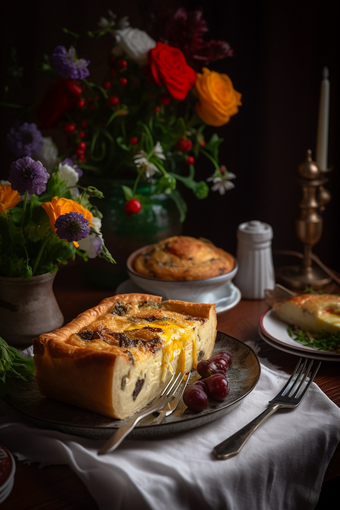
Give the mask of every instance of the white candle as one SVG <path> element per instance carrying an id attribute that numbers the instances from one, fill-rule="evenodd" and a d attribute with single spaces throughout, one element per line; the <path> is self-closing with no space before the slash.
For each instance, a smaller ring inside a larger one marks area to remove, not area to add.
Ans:
<path id="1" fill-rule="evenodd" d="M 329 74 L 328 69 L 325 67 L 323 70 L 323 79 L 321 83 L 319 110 L 318 124 L 317 133 L 316 154 L 315 159 L 317 164 L 321 170 L 326 170 L 328 163 L 328 136 L 329 114 L 329 107 L 330 85 L 328 78 Z"/>

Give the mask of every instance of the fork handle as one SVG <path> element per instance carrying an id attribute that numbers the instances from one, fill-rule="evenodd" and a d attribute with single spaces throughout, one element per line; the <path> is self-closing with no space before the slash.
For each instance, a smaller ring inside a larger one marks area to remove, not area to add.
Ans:
<path id="1" fill-rule="evenodd" d="M 221 443 L 214 447 L 214 451 L 215 455 L 218 459 L 224 460 L 229 458 L 239 453 L 239 452 L 252 434 L 268 417 L 278 410 L 282 406 L 279 404 L 271 404 L 269 407 L 255 418 L 241 429 Z"/>
<path id="2" fill-rule="evenodd" d="M 112 435 L 106 442 L 98 451 L 98 455 L 102 455 L 110 452 L 116 449 L 118 446 L 124 439 L 134 428 L 137 424 L 141 420 L 154 412 L 159 410 L 167 404 L 169 397 L 164 396 L 163 398 L 159 400 L 158 405 L 153 405 L 150 409 L 142 410 L 134 415 Z"/>

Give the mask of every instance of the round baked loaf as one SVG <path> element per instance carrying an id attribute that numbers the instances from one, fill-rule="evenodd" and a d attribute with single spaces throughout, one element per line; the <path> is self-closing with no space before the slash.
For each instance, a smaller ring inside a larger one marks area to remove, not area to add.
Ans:
<path id="1" fill-rule="evenodd" d="M 133 264 L 135 271 L 141 275 L 156 279 L 178 281 L 198 280 L 218 276 L 229 272 L 234 268 L 235 262 L 234 258 L 228 253 L 209 242 L 186 236 L 173 236 L 148 247 L 137 256 Z"/>

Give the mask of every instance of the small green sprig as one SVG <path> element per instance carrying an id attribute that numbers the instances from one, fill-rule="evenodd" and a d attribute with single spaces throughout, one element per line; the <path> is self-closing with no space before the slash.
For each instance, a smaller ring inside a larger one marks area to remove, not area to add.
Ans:
<path id="1" fill-rule="evenodd" d="M 7 392 L 6 378 L 11 377 L 18 378 L 27 381 L 30 375 L 34 374 L 34 364 L 33 359 L 24 358 L 16 348 L 9 346 L 7 342 L 0 337 L 0 397 L 3 397 Z"/>
<path id="2" fill-rule="evenodd" d="M 291 338 L 296 341 L 304 345 L 320 350 L 327 351 L 340 352 L 340 333 L 332 333 L 324 331 L 316 334 L 312 334 L 306 331 L 290 326 L 288 329 L 288 333 Z"/>

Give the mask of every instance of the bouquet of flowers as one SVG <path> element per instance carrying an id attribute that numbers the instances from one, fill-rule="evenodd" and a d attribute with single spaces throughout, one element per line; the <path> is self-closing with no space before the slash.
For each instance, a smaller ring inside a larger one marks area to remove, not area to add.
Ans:
<path id="1" fill-rule="evenodd" d="M 127 215 L 138 214 L 146 198 L 138 192 L 138 184 L 144 181 L 156 181 L 156 193 L 167 193 L 175 200 L 184 221 L 186 205 L 176 186 L 179 181 L 192 191 L 198 199 L 204 199 L 209 193 L 208 182 L 212 182 L 212 190 L 223 193 L 234 186 L 231 180 L 236 176 L 219 163 L 219 146 L 223 140 L 215 133 L 207 141 L 203 133 L 206 126 L 221 126 L 229 122 L 241 104 L 241 94 L 235 90 L 229 76 L 210 70 L 207 66 L 214 60 L 230 56 L 233 52 L 225 41 L 205 41 L 203 35 L 208 30 L 201 11 L 188 12 L 181 8 L 165 17 L 162 24 L 155 24 L 161 33 L 157 41 L 145 32 L 129 25 L 127 18 L 118 20 L 110 10 L 108 18 L 100 18 L 98 29 L 83 34 L 96 42 L 100 37 L 113 36 L 112 48 L 100 82 L 91 81 L 91 62 L 78 53 L 80 36 L 64 28 L 72 40 L 69 47 L 58 45 L 50 57 L 45 54 L 42 69 L 52 77 L 51 85 L 41 103 L 34 111 L 36 117 L 35 122 L 16 123 L 8 135 L 8 144 L 17 157 L 39 155 L 40 160 L 52 155 L 47 165 L 53 165 L 53 141 L 42 136 L 42 131 L 56 127 L 62 129 L 67 140 L 65 157 L 70 158 L 76 166 L 89 174 L 98 174 L 115 179 L 134 179 L 134 185 L 123 187 L 126 200 L 124 209 Z M 195 181 L 195 162 L 200 155 L 206 158 L 211 169 L 205 181 Z"/>
<path id="2" fill-rule="evenodd" d="M 103 197 L 102 193 L 94 187 L 84 188 L 81 192 L 76 185 L 81 171 L 69 160 L 62 161 L 50 175 L 40 161 L 36 161 L 27 155 L 11 164 L 8 181 L 0 181 L 0 276 L 19 277 L 25 280 L 33 276 L 57 271 L 59 263 L 65 264 L 77 254 L 85 260 L 99 256 L 103 257 L 111 263 L 115 262 L 106 248 L 100 231 L 101 223 L 101 213 L 90 202 L 90 197 Z"/>

